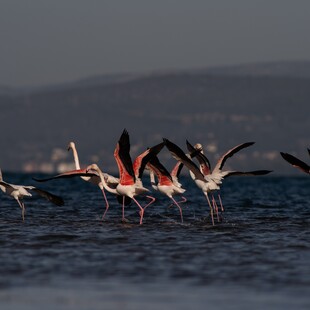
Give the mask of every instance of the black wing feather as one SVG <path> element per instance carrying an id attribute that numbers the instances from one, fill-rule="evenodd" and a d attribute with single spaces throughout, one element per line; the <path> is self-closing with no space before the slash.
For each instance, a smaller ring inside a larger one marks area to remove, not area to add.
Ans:
<path id="1" fill-rule="evenodd" d="M 164 141 L 166 146 L 172 155 L 175 159 L 181 161 L 187 168 L 193 172 L 196 178 L 202 181 L 205 181 L 203 174 L 200 171 L 197 165 L 192 161 L 188 158 L 181 148 L 178 147 L 178 146 L 167 139 L 165 138 L 163 138 Z"/>
<path id="2" fill-rule="evenodd" d="M 54 204 L 58 206 L 60 206 L 64 205 L 64 200 L 60 197 L 53 194 L 47 191 L 34 187 L 32 188 L 26 188 L 33 191 L 34 191 L 41 196 L 45 198 Z"/>
<path id="3" fill-rule="evenodd" d="M 85 172 L 85 169 L 80 169 L 81 172 L 78 171 L 80 170 L 75 170 L 69 171 L 47 178 L 40 179 L 33 177 L 31 178 L 34 180 L 38 182 L 44 182 L 49 181 L 54 179 L 67 178 L 72 178 L 78 176 L 95 176 L 99 177 L 100 176 L 96 173 L 90 172 Z"/>
<path id="4" fill-rule="evenodd" d="M 135 174 L 133 168 L 132 160 L 130 154 L 130 143 L 128 131 L 125 128 L 118 142 L 119 146 L 119 156 L 128 174 L 133 177 L 134 181 L 135 179 Z"/>
<path id="5" fill-rule="evenodd" d="M 139 177 L 141 180 L 143 172 L 147 164 L 151 159 L 156 157 L 160 151 L 161 151 L 165 144 L 166 143 L 162 142 L 148 149 L 150 150 L 148 154 L 143 158 L 139 169 Z"/>
<path id="6" fill-rule="evenodd" d="M 211 165 L 207 157 L 202 153 L 201 154 L 201 149 L 196 149 L 190 144 L 188 140 L 186 140 L 187 147 L 191 157 L 192 158 L 196 157 L 200 165 L 206 165 L 210 171 L 211 173 Z"/>
<path id="7" fill-rule="evenodd" d="M 157 156 L 155 156 L 148 162 L 152 165 L 159 170 L 162 175 L 167 176 L 172 182 L 172 178 L 169 172 L 162 164 L 159 160 Z"/>
<path id="8" fill-rule="evenodd" d="M 295 167 L 300 169 L 305 172 L 309 174 L 310 172 L 310 166 L 304 162 L 292 155 L 287 153 L 280 152 L 281 156 L 288 162 Z"/>
<path id="9" fill-rule="evenodd" d="M 242 176 L 243 175 L 254 175 L 256 176 L 261 175 L 265 175 L 270 173 L 273 171 L 267 170 L 257 170 L 253 171 L 243 172 L 237 171 L 233 171 L 224 176 L 224 178 L 228 177 L 229 176 L 238 175 Z"/>

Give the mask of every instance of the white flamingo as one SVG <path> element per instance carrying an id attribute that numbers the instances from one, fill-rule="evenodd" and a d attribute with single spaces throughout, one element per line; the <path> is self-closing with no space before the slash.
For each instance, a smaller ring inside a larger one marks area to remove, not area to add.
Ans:
<path id="1" fill-rule="evenodd" d="M 75 143 L 71 141 L 68 145 L 68 151 L 72 150 L 73 155 L 75 164 L 76 171 L 81 169 L 78 155 Z M 119 182 L 119 178 L 117 178 L 107 173 L 103 173 L 104 178 L 107 184 L 112 187 L 116 186 Z M 90 176 L 81 176 L 81 177 L 83 180 L 92 182 Z M 97 185 L 97 182 L 94 183 Z"/>
<path id="2" fill-rule="evenodd" d="M 25 210 L 25 206 L 23 200 L 25 196 L 31 197 L 32 195 L 30 192 L 32 191 L 50 201 L 54 204 L 60 206 L 64 204 L 64 202 L 62 198 L 51 193 L 33 186 L 17 185 L 8 183 L 4 181 L 3 180 L 1 169 L 0 170 L 0 188 L 2 192 L 14 198 L 18 203 L 21 209 L 22 213 L 22 219 L 24 222 Z"/>
<path id="3" fill-rule="evenodd" d="M 208 193 L 216 190 L 220 190 L 220 186 L 223 179 L 231 175 L 261 175 L 266 174 L 272 172 L 268 170 L 260 170 L 248 172 L 230 171 L 223 171 L 222 169 L 224 164 L 227 159 L 240 150 L 253 144 L 253 142 L 244 143 L 237 146 L 231 149 L 222 156 L 213 170 L 211 174 L 210 171 L 210 164 L 206 157 L 201 153 L 199 149 L 197 150 L 193 147 L 191 147 L 195 150 L 192 154 L 193 157 L 196 157 L 204 160 L 204 167 L 209 173 L 202 173 L 196 164 L 176 145 L 167 139 L 163 139 L 168 149 L 172 153 L 173 157 L 180 161 L 189 169 L 191 177 L 192 177 L 196 184 L 203 192 L 209 204 L 212 223 L 214 226 L 213 206 L 212 206 L 209 198 Z"/>
<path id="4" fill-rule="evenodd" d="M 63 173 L 57 175 L 42 179 L 38 179 L 34 177 L 33 178 L 35 181 L 40 182 L 44 182 L 56 179 L 69 178 L 76 177 L 80 177 L 84 180 L 98 186 L 101 190 L 103 194 L 106 203 L 105 210 L 103 214 L 102 219 L 103 220 L 109 208 L 109 204 L 105 194 L 105 190 L 106 190 L 113 194 L 115 193 L 115 189 L 117 184 L 113 183 L 107 183 L 106 180 L 104 173 L 102 173 L 102 178 L 100 178 L 99 173 L 93 171 L 89 172 L 88 166 L 87 168 L 67 171 Z M 127 204 L 131 202 L 130 201 L 128 202 L 127 200 Z"/>
<path id="5" fill-rule="evenodd" d="M 199 163 L 200 169 L 205 178 L 209 183 L 209 191 L 211 192 L 212 202 L 213 206 L 216 211 L 218 220 L 218 210 L 217 205 L 214 198 L 213 192 L 218 190 L 218 196 L 222 212 L 224 210 L 220 193 L 220 188 L 223 179 L 233 175 L 264 175 L 272 171 L 266 170 L 259 170 L 244 172 L 232 170 L 223 170 L 224 165 L 227 159 L 232 156 L 239 151 L 254 144 L 254 142 L 248 142 L 240 144 L 232 148 L 222 155 L 217 162 L 213 170 L 211 170 L 211 166 L 209 161 L 207 157 L 203 153 L 202 145 L 198 143 L 193 147 L 188 141 L 186 141 L 187 147 L 190 153 L 191 158 L 196 157 Z"/>
<path id="6" fill-rule="evenodd" d="M 104 218 L 107 211 L 109 207 L 109 203 L 106 196 L 103 185 L 102 184 L 99 177 L 95 175 L 93 176 L 81 176 L 82 179 L 93 184 L 98 186 L 102 192 L 106 204 L 106 208 L 103 216 L 102 219 Z M 72 141 L 71 141 L 68 146 L 68 151 L 72 150 L 73 155 L 76 169 L 79 170 L 81 169 L 78 155 L 76 147 L 74 142 Z M 119 182 L 119 179 L 107 173 L 103 173 L 105 181 L 109 186 L 110 187 L 116 187 Z"/>

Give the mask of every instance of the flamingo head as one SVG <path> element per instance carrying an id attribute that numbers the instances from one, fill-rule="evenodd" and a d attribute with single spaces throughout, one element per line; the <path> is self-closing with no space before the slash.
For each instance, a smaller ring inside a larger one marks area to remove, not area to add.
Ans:
<path id="1" fill-rule="evenodd" d="M 67 150 L 70 151 L 70 150 L 75 148 L 75 143 L 74 142 L 70 142 L 68 145 Z"/>
<path id="2" fill-rule="evenodd" d="M 202 153 L 203 153 L 203 149 L 201 144 L 200 143 L 196 143 L 198 144 L 195 144 L 194 148 L 197 150 L 198 150 Z"/>
<path id="3" fill-rule="evenodd" d="M 99 172 L 100 169 L 99 168 L 97 164 L 94 163 L 92 164 L 88 166 L 87 165 L 86 171 L 87 173 L 95 171 L 95 172 Z"/>

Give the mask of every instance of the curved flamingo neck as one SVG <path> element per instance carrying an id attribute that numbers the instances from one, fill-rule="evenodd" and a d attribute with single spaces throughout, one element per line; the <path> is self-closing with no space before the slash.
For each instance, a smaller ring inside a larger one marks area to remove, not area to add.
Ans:
<path id="1" fill-rule="evenodd" d="M 114 194 L 118 194 L 117 193 L 116 189 L 112 188 L 106 183 L 105 178 L 101 170 L 101 168 L 100 170 L 98 166 L 98 169 L 96 169 L 99 174 L 100 179 L 102 184 L 104 188 L 105 189 L 109 192 Z"/>
<path id="2" fill-rule="evenodd" d="M 75 165 L 75 166 L 77 170 L 80 169 L 81 169 L 80 166 L 78 154 L 76 149 L 75 146 L 71 146 L 71 147 L 73 154 Z"/>

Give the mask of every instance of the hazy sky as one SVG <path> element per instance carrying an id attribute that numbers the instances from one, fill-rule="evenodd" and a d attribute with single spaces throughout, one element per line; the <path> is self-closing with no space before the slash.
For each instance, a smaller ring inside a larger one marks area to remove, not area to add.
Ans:
<path id="1" fill-rule="evenodd" d="M 99 74 L 126 72 L 141 72 L 153 70 L 185 68 L 197 68 L 225 64 L 232 64 L 261 61 L 286 60 L 310 60 L 310 1 L 306 0 L 186 0 L 4 0 L 0 0 L 0 85 L 21 86 L 64 82 Z"/>

